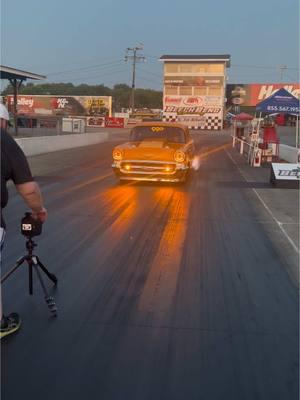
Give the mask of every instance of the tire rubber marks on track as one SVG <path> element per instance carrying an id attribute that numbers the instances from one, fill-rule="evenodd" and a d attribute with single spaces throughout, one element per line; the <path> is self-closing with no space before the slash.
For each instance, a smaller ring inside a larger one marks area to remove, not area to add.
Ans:
<path id="1" fill-rule="evenodd" d="M 83 189 L 88 186 L 93 184 L 98 183 L 107 178 L 113 176 L 113 173 L 111 172 L 104 175 L 95 177 L 95 178 L 88 179 L 83 182 L 62 190 L 59 194 L 67 194 L 75 191 L 81 189 Z"/>
<path id="2" fill-rule="evenodd" d="M 277 219 L 274 215 L 271 210 L 264 201 L 255 188 L 252 188 L 253 192 L 255 193 L 257 197 L 260 201 L 271 217 L 275 222 L 285 237 L 291 245 L 297 254 L 300 254 L 299 249 L 288 234 L 283 227 L 283 224 L 279 221 Z M 227 150 L 225 150 L 226 153 L 231 160 L 235 165 L 243 178 L 246 182 L 250 182 L 246 177 L 242 170 L 241 169 L 233 158 Z"/>
<path id="3" fill-rule="evenodd" d="M 156 255 L 154 259 L 140 299 L 138 309 L 142 312 L 152 313 L 161 320 L 165 314 L 169 312 L 172 304 L 177 285 L 177 280 L 181 263 L 182 251 L 184 244 L 186 234 L 190 200 L 187 193 L 176 191 L 169 207 L 169 215 L 168 220 L 161 238 L 159 247 Z"/>

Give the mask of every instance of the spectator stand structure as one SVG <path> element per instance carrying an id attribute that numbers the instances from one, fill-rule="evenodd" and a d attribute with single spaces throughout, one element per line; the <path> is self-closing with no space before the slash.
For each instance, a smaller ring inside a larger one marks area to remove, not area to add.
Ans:
<path id="1" fill-rule="evenodd" d="M 29 79 L 36 80 L 41 80 L 46 79 L 46 76 L 33 73 L 5 66 L 0 65 L 0 78 L 5 79 L 9 81 L 13 88 L 14 96 L 14 106 L 13 110 L 14 118 L 15 133 L 17 136 L 18 130 L 18 125 L 17 121 L 18 117 L 18 113 L 17 98 L 19 90 L 23 82 Z"/>

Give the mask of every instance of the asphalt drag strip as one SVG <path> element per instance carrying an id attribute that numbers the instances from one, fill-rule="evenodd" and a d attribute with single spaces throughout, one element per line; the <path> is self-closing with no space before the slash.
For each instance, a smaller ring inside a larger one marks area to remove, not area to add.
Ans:
<path id="1" fill-rule="evenodd" d="M 41 236 L 37 238 L 37 254 L 59 281 L 56 290 L 45 280 L 59 307 L 57 320 L 50 319 L 40 288 L 35 280 L 33 297 L 28 295 L 27 267 L 21 268 L 3 286 L 4 311 L 19 311 L 24 324 L 18 333 L 2 341 L 2 399 L 80 399 L 84 398 L 117 399 L 246 399 L 298 399 L 299 322 L 298 291 L 288 270 L 295 261 L 294 249 L 282 252 L 289 244 L 274 220 L 242 177 L 239 168 L 244 168 L 244 161 L 231 152 L 229 135 L 213 133 L 194 134 L 200 163 L 186 185 L 130 183 L 121 186 L 111 173 L 111 151 L 114 143 L 34 157 L 30 160 L 35 174 L 39 177 L 49 215 Z M 19 233 L 19 222 L 25 207 L 11 187 L 10 203 L 5 212 L 8 229 L 2 266 L 3 274 L 24 250 L 24 239 Z M 286 215 L 277 207 L 274 214 L 279 222 L 293 221 L 293 216 Z M 255 188 L 270 208 L 270 195 L 267 188 Z M 248 182 L 266 183 L 263 175 Z M 228 151 L 238 165 L 229 158 Z"/>

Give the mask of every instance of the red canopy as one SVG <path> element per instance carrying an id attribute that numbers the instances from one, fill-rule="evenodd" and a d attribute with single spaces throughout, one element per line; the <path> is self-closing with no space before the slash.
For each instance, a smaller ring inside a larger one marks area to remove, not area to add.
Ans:
<path id="1" fill-rule="evenodd" d="M 239 114 L 232 118 L 235 120 L 239 121 L 243 121 L 252 120 L 254 117 L 251 115 L 243 112 Z"/>

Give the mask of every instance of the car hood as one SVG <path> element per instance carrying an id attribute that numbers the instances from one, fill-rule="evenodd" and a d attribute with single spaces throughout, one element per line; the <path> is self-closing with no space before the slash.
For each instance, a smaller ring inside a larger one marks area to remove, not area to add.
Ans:
<path id="1" fill-rule="evenodd" d="M 174 161 L 174 152 L 180 149 L 184 151 L 184 144 L 171 143 L 161 140 L 146 140 L 138 142 L 128 142 L 116 147 L 122 151 L 123 155 L 123 160 L 154 160 L 161 161 L 159 160 L 168 161 Z"/>

